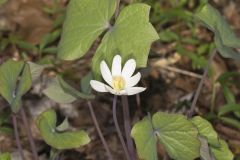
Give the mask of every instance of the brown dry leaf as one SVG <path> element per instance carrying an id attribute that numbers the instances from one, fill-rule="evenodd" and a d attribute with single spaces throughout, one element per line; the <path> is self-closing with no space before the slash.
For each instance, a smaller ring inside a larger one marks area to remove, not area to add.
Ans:
<path id="1" fill-rule="evenodd" d="M 225 7 L 224 8 L 224 14 L 229 21 L 234 27 L 234 28 L 239 29 L 240 29 L 240 12 L 238 8 L 239 5 L 236 4 L 237 2 L 230 1 L 229 5 Z"/>
<path id="2" fill-rule="evenodd" d="M 216 81 L 220 75 L 226 72 L 227 71 L 227 67 L 224 61 L 218 56 L 216 56 L 213 61 L 212 60 L 211 66 L 214 72 L 213 75 L 213 80 Z"/>
<path id="3" fill-rule="evenodd" d="M 7 152 L 11 151 L 15 144 L 14 145 L 14 141 L 13 141 L 11 136 L 3 135 L 5 134 L 0 134 L 0 151 L 3 152 Z"/>
<path id="4" fill-rule="evenodd" d="M 11 24 L 13 26 L 19 26 L 17 27 L 13 27 L 18 30 L 16 30 L 17 35 L 18 35 L 29 42 L 33 44 L 38 44 L 42 36 L 49 32 L 52 28 L 52 20 L 42 11 L 43 5 L 44 4 L 40 1 L 34 0 L 9 0 L 1 9 L 0 15 L 5 23 L 7 26 L 7 24 Z"/>

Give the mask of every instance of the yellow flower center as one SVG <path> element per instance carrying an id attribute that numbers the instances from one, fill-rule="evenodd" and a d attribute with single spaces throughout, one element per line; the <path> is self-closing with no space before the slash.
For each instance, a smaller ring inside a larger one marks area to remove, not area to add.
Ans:
<path id="1" fill-rule="evenodd" d="M 112 81 L 112 85 L 114 90 L 119 91 L 123 90 L 125 87 L 125 81 L 123 77 L 121 76 L 114 76 Z"/>

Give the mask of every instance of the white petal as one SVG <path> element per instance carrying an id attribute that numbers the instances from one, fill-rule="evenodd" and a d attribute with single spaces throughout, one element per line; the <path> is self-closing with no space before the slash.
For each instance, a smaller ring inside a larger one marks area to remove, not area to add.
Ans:
<path id="1" fill-rule="evenodd" d="M 107 88 L 106 90 L 106 85 L 103 83 L 95 80 L 91 80 L 90 83 L 91 87 L 96 91 L 101 92 L 108 92 Z"/>
<path id="2" fill-rule="evenodd" d="M 115 55 L 117 56 L 114 56 L 112 64 L 112 76 L 120 76 L 121 74 L 121 68 L 122 70 L 121 65 L 121 56 L 119 55 Z"/>
<path id="3" fill-rule="evenodd" d="M 108 86 L 106 86 L 107 91 L 111 93 L 112 94 L 117 95 L 117 92 L 115 90 Z"/>
<path id="4" fill-rule="evenodd" d="M 111 86 L 112 84 L 112 76 L 108 66 L 107 65 L 105 61 L 102 61 L 100 65 L 100 68 L 103 79 Z"/>
<path id="5" fill-rule="evenodd" d="M 121 90 L 119 94 L 120 95 L 127 95 L 127 94 L 126 90 Z"/>
<path id="6" fill-rule="evenodd" d="M 106 86 L 106 88 L 108 91 L 109 92 L 112 94 L 117 95 L 127 95 L 127 94 L 126 90 L 117 91 L 108 86 Z"/>
<path id="7" fill-rule="evenodd" d="M 133 59 L 131 59 L 127 61 L 124 66 L 122 72 L 122 76 L 126 79 L 130 78 L 133 74 L 136 68 L 136 61 Z"/>
<path id="8" fill-rule="evenodd" d="M 126 84 L 125 88 L 129 88 L 134 86 L 140 81 L 141 75 L 139 71 L 137 74 L 133 76 L 128 79 L 126 79 Z"/>
<path id="9" fill-rule="evenodd" d="M 131 88 L 125 89 L 127 93 L 127 95 L 133 95 L 137 94 L 146 90 L 146 88 L 140 87 L 133 87 Z"/>

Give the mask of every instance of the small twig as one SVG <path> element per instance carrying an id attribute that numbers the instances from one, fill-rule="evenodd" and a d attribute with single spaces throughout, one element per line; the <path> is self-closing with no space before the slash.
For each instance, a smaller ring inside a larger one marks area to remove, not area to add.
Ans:
<path id="1" fill-rule="evenodd" d="M 121 142 L 125 155 L 127 159 L 127 160 L 131 160 L 130 156 L 127 149 L 126 145 L 124 141 L 124 139 L 121 132 L 118 122 L 116 112 L 116 111 L 117 95 L 114 95 L 113 104 L 113 112 L 112 110 L 113 114 L 113 118 L 114 122 L 118 135 L 119 138 Z"/>
<path id="2" fill-rule="evenodd" d="M 206 77 L 207 77 L 208 71 L 212 61 L 217 52 L 217 50 L 215 49 L 210 57 L 208 61 L 208 63 L 205 69 L 204 68 L 204 72 L 203 75 L 199 84 L 196 92 L 190 109 L 187 116 L 189 117 L 187 118 L 191 118 L 193 116 L 196 105 L 198 99 L 202 88 Z"/>
<path id="3" fill-rule="evenodd" d="M 129 110 L 128 97 L 126 96 L 122 96 L 123 113 L 124 117 L 124 122 L 125 132 L 127 143 L 128 148 L 130 155 L 132 159 L 136 159 L 135 157 L 135 153 L 133 141 L 131 137 L 130 138 L 131 132 L 131 128 L 130 115 Z"/>
<path id="4" fill-rule="evenodd" d="M 215 104 L 216 96 L 216 87 L 217 89 L 216 85 L 217 86 L 215 82 L 213 82 L 212 88 L 213 88 L 212 92 L 211 101 L 211 105 L 210 112 L 213 113 L 214 111 Z"/>
<path id="5" fill-rule="evenodd" d="M 17 145 L 20 156 L 22 160 L 26 160 L 25 159 L 22 147 L 20 141 L 18 129 L 17 118 L 15 114 L 13 112 L 12 116 L 12 120 L 14 129 L 14 133 L 16 141 L 16 145 Z"/>
<path id="6" fill-rule="evenodd" d="M 122 0 L 117 0 L 117 2 L 115 14 L 115 20 L 116 20 L 119 14 L 120 10 L 120 1 Z"/>
<path id="7" fill-rule="evenodd" d="M 28 138 L 31 148 L 33 154 L 34 160 L 38 160 L 38 155 L 35 143 L 33 138 L 31 129 L 28 122 L 25 111 L 23 107 L 21 107 L 20 111 L 21 115 L 24 125 L 27 130 L 27 134 Z"/>
<path id="8" fill-rule="evenodd" d="M 161 68 L 174 72 L 185 75 L 196 78 L 201 79 L 202 77 L 203 76 L 192 72 L 180 69 L 175 67 L 167 66 L 161 66 Z"/>
<path id="9" fill-rule="evenodd" d="M 99 136 L 106 151 L 107 155 L 109 159 L 109 160 L 113 160 L 113 158 L 109 148 L 106 141 L 100 128 L 98 122 L 96 118 L 96 116 L 93 109 L 92 105 L 90 101 L 87 101 L 87 102 L 91 115 L 92 118 L 97 131 Z"/>

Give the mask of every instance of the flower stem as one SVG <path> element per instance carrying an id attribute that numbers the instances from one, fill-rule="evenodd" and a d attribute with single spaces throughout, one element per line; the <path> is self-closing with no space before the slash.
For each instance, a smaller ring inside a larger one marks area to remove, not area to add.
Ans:
<path id="1" fill-rule="evenodd" d="M 140 94 L 137 94 L 136 97 L 137 107 L 139 111 L 139 112 L 141 119 L 143 114 L 141 106 L 141 101 Z"/>
<path id="2" fill-rule="evenodd" d="M 127 159 L 127 160 L 131 160 L 131 159 L 128 152 L 126 145 L 124 141 L 124 139 L 121 132 L 118 122 L 116 112 L 116 111 L 117 95 L 114 95 L 113 104 L 113 112 L 112 110 L 113 114 L 113 118 L 115 126 L 117 130 L 118 136 L 121 142 L 125 155 Z"/>
<path id="3" fill-rule="evenodd" d="M 25 127 L 27 130 L 27 134 L 28 138 L 31 148 L 33 154 L 34 160 L 38 160 L 38 155 L 35 143 L 33 138 L 31 129 L 28 122 L 24 108 L 22 107 L 20 111 L 21 116 Z"/>
<path id="4" fill-rule="evenodd" d="M 136 159 L 135 157 L 135 153 L 134 146 L 133 142 L 130 136 L 131 132 L 131 128 L 130 117 L 129 108 L 128 97 L 126 96 L 122 96 L 123 113 L 124 117 L 124 122 L 125 132 L 127 143 L 128 148 L 130 155 L 132 159 Z"/>
<path id="5" fill-rule="evenodd" d="M 12 116 L 12 120 L 14 129 L 14 133 L 16 141 L 16 145 L 17 145 L 20 156 L 22 160 L 25 160 L 24 153 L 23 155 L 23 150 L 21 145 L 19 136 L 18 127 L 16 114 L 13 113 Z"/>
<path id="6" fill-rule="evenodd" d="M 188 118 L 191 118 L 193 116 L 197 101 L 201 92 L 201 90 L 203 86 L 205 79 L 207 76 L 209 68 L 213 60 L 213 59 L 217 52 L 217 50 L 215 49 L 212 54 L 208 60 L 208 63 L 204 70 L 204 71 L 203 75 L 199 84 L 196 92 L 192 103 L 191 106 L 190 111 L 188 113 Z"/>
<path id="7" fill-rule="evenodd" d="M 109 160 L 113 160 L 113 158 L 109 148 L 104 137 L 100 128 L 98 122 L 96 118 L 96 116 L 93 109 L 92 105 L 90 101 L 87 101 L 87 102 L 91 115 L 92 118 L 97 131 L 100 138 L 105 149 Z"/>

